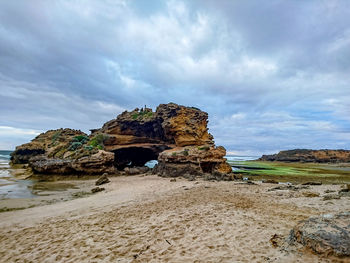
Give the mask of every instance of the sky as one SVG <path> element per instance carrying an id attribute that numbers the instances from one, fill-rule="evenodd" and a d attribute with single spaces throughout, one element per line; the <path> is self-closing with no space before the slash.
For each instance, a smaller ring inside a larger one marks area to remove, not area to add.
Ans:
<path id="1" fill-rule="evenodd" d="M 209 130 L 213 135 L 217 145 L 223 145 L 229 153 L 241 155 L 257 155 L 277 152 L 281 150 L 298 148 L 319 149 L 350 149 L 350 8 L 348 0 L 310 0 L 306 1 L 284 0 L 235 0 L 142 1 L 130 0 L 58 0 L 54 1 L 36 0 L 0 1 L 0 149 L 13 149 L 18 145 L 29 141 L 41 132 L 62 127 L 80 129 L 86 132 L 93 128 L 97 128 L 123 111 L 146 105 L 153 108 L 162 103 L 174 102 L 182 105 L 197 107 L 209 113 Z"/>

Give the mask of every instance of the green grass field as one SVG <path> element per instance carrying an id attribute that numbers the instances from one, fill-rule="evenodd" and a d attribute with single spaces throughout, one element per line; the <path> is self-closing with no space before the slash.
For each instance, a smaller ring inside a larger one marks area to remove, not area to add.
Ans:
<path id="1" fill-rule="evenodd" d="M 273 179 L 280 182 L 286 182 L 301 183 L 311 181 L 321 181 L 322 183 L 335 184 L 350 183 L 350 164 L 329 164 L 307 163 L 295 163 L 273 162 L 249 161 L 228 161 L 235 169 L 234 173 L 240 174 L 252 180 Z"/>

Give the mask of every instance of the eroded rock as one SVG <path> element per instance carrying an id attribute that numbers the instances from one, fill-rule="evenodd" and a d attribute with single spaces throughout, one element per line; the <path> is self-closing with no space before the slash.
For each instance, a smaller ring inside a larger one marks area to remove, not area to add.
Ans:
<path id="1" fill-rule="evenodd" d="M 149 160 L 158 160 L 158 164 L 154 171 L 162 176 L 185 176 L 189 179 L 209 174 L 217 180 L 232 180 L 232 170 L 224 157 L 227 151 L 222 147 L 215 147 L 212 135 L 208 131 L 208 114 L 196 108 L 169 103 L 159 105 L 155 112 L 148 108 L 136 109 L 130 112 L 125 111 L 115 119 L 105 123 L 101 129 L 93 129 L 90 137 L 78 130 L 66 129 L 53 130 L 41 134 L 29 143 L 17 147 L 12 156 L 12 163 L 28 163 L 35 173 L 56 173 L 60 174 L 75 173 L 114 173 L 115 168 L 121 171 L 126 168 L 125 173 L 130 175 L 148 172 L 144 166 Z"/>
<path id="2" fill-rule="evenodd" d="M 105 173 L 100 177 L 99 177 L 95 183 L 96 187 L 97 186 L 104 184 L 111 182 L 110 181 L 107 176 L 109 174 Z"/>
<path id="3" fill-rule="evenodd" d="M 301 222 L 290 231 L 290 239 L 291 243 L 298 242 L 317 253 L 326 255 L 345 256 L 350 257 L 350 212 L 347 212 L 335 215 L 330 214 L 317 217 L 312 217 Z"/>
<path id="4" fill-rule="evenodd" d="M 189 146 L 185 147 L 177 147 L 173 149 L 164 151 L 158 156 L 158 164 L 154 171 L 162 176 L 168 176 L 172 177 L 183 176 L 186 178 L 189 176 L 200 176 L 205 174 L 209 174 L 219 180 L 224 180 L 227 178 L 233 179 L 230 175 L 232 171 L 231 166 L 227 164 L 226 159 L 222 157 L 226 156 L 226 151 L 223 147 L 205 146 Z"/>
<path id="5" fill-rule="evenodd" d="M 29 164 L 33 171 L 37 173 L 50 174 L 71 174 L 76 173 L 81 174 L 85 173 L 90 174 L 95 174 L 102 173 L 106 172 L 113 173 L 115 169 L 113 165 L 114 161 L 114 154 L 106 151 L 99 150 L 96 154 L 93 154 L 89 156 L 85 156 L 78 159 L 64 158 L 60 159 L 56 158 L 50 158 L 44 155 L 37 156 L 30 159 Z"/>

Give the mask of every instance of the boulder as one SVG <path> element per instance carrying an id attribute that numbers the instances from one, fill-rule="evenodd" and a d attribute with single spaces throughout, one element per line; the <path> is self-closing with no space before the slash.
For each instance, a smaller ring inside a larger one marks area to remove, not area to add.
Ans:
<path id="1" fill-rule="evenodd" d="M 77 159 L 64 158 L 60 159 L 56 158 L 50 158 L 44 155 L 37 156 L 30 159 L 29 164 L 33 171 L 37 173 L 48 174 L 80 174 L 84 173 L 91 174 L 95 174 L 102 173 L 106 172 L 113 173 L 115 169 L 113 164 L 114 160 L 114 154 L 100 150 L 95 154 Z"/>
<path id="2" fill-rule="evenodd" d="M 232 170 L 231 166 L 227 164 L 225 157 L 226 151 L 223 147 L 205 146 L 188 146 L 186 147 L 178 147 L 164 151 L 158 156 L 158 165 L 154 169 L 155 173 L 159 174 L 160 176 L 173 177 L 190 175 L 199 176 L 203 175 L 207 173 L 211 174 L 217 178 L 223 180 L 226 176 L 226 174 L 230 174 Z"/>
<path id="3" fill-rule="evenodd" d="M 316 217 L 312 217 L 306 220 L 299 222 L 298 225 L 293 228 L 290 233 L 290 239 L 291 243 L 298 242 L 317 253 L 327 255 L 325 256 L 332 255 L 343 257 L 350 257 L 350 212 L 346 212 L 334 215 L 330 214 Z"/>

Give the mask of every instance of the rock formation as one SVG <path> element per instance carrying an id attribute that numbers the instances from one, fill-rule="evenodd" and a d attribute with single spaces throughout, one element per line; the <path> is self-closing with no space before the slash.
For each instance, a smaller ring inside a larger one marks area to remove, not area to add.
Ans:
<path id="1" fill-rule="evenodd" d="M 304 162 L 327 163 L 343 163 L 350 162 L 350 150 L 318 150 L 298 149 L 293 150 L 281 151 L 277 154 L 269 155 L 264 155 L 257 160 L 262 161 L 271 161 L 292 162 Z"/>
<path id="2" fill-rule="evenodd" d="M 108 172 L 114 172 L 114 154 L 102 150 L 102 146 L 96 142 L 96 137 L 93 136 L 89 138 L 86 134 L 78 130 L 68 129 L 60 129 L 56 130 L 51 130 L 39 135 L 29 143 L 18 146 L 12 154 L 11 160 L 13 164 L 24 164 L 28 163 L 35 173 L 58 174 L 86 173 L 90 174 Z"/>
<path id="3" fill-rule="evenodd" d="M 290 234 L 290 239 L 291 243 L 298 242 L 317 253 L 327 255 L 332 255 L 344 257 L 345 256 L 350 257 L 350 213 L 347 212 L 339 214 L 335 215 L 330 214 L 317 217 L 312 217 L 299 223 L 298 225 L 294 227 Z"/>
<path id="4" fill-rule="evenodd" d="M 180 176 L 190 177 L 194 175 L 211 174 L 219 173 L 220 174 L 229 174 L 232 170 L 231 166 L 226 163 L 226 159 L 222 158 L 227 154 L 225 148 L 221 146 L 217 147 L 206 145 L 202 146 L 192 146 L 178 147 L 163 151 L 158 158 L 158 165 L 155 167 L 154 172 L 162 176 L 169 176 L 173 177 Z"/>
<path id="5" fill-rule="evenodd" d="M 95 173 L 112 172 L 116 169 L 121 170 L 127 168 L 144 166 L 147 161 L 158 159 L 159 163 L 154 171 L 163 176 L 178 176 L 186 174 L 193 174 L 200 175 L 217 173 L 220 178 L 224 178 L 226 174 L 231 173 L 231 168 L 226 162 L 225 156 L 226 150 L 222 147 L 215 147 L 212 135 L 208 131 L 208 114 L 196 108 L 169 103 L 159 105 L 155 112 L 148 108 L 136 109 L 130 112 L 125 111 L 114 119 L 105 123 L 101 129 L 94 129 L 89 137 L 81 131 L 66 129 L 61 129 L 47 132 L 39 135 L 31 142 L 17 147 L 12 156 L 12 163 L 28 163 L 36 173 Z"/>

